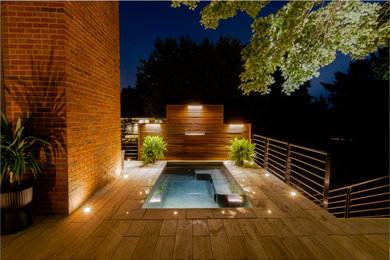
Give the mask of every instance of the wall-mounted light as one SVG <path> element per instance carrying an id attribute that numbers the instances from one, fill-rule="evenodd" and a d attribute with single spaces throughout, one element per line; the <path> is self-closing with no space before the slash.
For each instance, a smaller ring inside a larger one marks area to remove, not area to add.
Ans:
<path id="1" fill-rule="evenodd" d="M 244 124 L 229 124 L 228 131 L 230 133 L 242 133 L 244 128 Z"/>
<path id="2" fill-rule="evenodd" d="M 202 110 L 202 105 L 188 105 L 188 109 L 191 110 Z"/>
<path id="3" fill-rule="evenodd" d="M 160 127 L 160 124 L 156 123 L 158 124 L 149 124 L 149 123 L 145 125 L 148 127 Z"/>
<path id="4" fill-rule="evenodd" d="M 206 134 L 203 132 L 186 132 L 185 135 L 190 136 L 203 136 Z"/>

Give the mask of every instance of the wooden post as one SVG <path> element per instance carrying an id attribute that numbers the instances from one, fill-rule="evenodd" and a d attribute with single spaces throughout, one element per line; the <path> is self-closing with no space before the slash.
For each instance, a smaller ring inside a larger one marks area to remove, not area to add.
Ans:
<path id="1" fill-rule="evenodd" d="M 265 140 L 265 146 L 264 161 L 264 167 L 267 171 L 268 167 L 268 160 L 269 140 L 267 137 Z"/>
<path id="2" fill-rule="evenodd" d="M 347 189 L 345 203 L 345 207 L 344 218 L 349 218 L 350 204 L 350 199 L 351 195 L 352 187 L 348 187 Z"/>
<path id="3" fill-rule="evenodd" d="M 288 184 L 290 184 L 291 166 L 291 162 L 292 154 L 291 150 L 292 148 L 290 143 L 288 143 L 286 157 L 286 165 L 285 178 L 285 182 Z"/>
<path id="4" fill-rule="evenodd" d="M 323 208 L 326 209 L 328 208 L 328 197 L 330 181 L 330 175 L 331 161 L 331 157 L 329 153 L 327 153 L 326 156 L 325 174 L 324 184 L 323 195 Z"/>

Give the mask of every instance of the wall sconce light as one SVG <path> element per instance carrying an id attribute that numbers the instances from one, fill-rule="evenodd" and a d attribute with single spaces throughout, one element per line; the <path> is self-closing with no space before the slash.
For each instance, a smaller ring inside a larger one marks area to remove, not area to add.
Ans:
<path id="1" fill-rule="evenodd" d="M 202 105 L 188 105 L 188 109 L 191 110 L 202 110 Z"/>
<path id="2" fill-rule="evenodd" d="M 241 133 L 243 132 L 244 124 L 229 124 L 229 128 L 228 132 L 231 133 Z"/>
<path id="3" fill-rule="evenodd" d="M 185 135 L 190 136 L 203 136 L 206 134 L 203 132 L 186 132 Z"/>

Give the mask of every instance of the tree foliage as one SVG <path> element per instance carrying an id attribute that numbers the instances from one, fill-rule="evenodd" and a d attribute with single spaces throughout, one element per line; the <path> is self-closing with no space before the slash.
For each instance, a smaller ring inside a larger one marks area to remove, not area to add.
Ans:
<path id="1" fill-rule="evenodd" d="M 240 75 L 241 83 L 240 88 L 246 95 L 252 92 L 269 93 L 269 87 L 275 80 L 273 75 L 279 68 L 285 80 L 283 84 L 283 91 L 288 94 L 298 89 L 301 85 L 315 77 L 319 76 L 319 69 L 333 62 L 338 51 L 348 55 L 353 59 L 364 59 L 371 53 L 377 50 L 379 46 L 387 46 L 390 32 L 388 16 L 389 8 L 389 2 L 382 3 L 364 2 L 356 0 L 350 1 L 335 1 L 327 3 L 320 1 L 292 1 L 286 4 L 274 14 L 263 17 L 259 15 L 260 10 L 270 2 L 262 1 L 213 1 L 201 11 L 202 18 L 201 23 L 207 28 L 217 28 L 220 19 L 225 19 L 235 16 L 238 10 L 244 11 L 254 19 L 251 26 L 253 34 L 250 42 L 242 51 L 243 66 L 244 70 Z M 172 6 L 177 8 L 182 4 L 189 6 L 193 11 L 197 6 L 199 2 L 190 1 L 173 1 Z"/>
<path id="2" fill-rule="evenodd" d="M 237 88 L 239 84 L 239 76 L 242 71 L 242 64 L 240 54 L 242 49 L 242 45 L 238 39 L 226 36 L 221 36 L 215 44 L 211 43 L 207 38 L 198 44 L 187 37 L 182 37 L 178 39 L 169 38 L 163 39 L 157 39 L 154 43 L 154 49 L 148 60 L 141 60 L 138 67 L 137 80 L 137 88 L 140 97 L 144 100 L 145 110 L 148 115 L 159 117 L 164 117 L 166 104 L 186 104 L 192 102 L 199 102 L 207 104 L 226 104 L 237 103 L 242 96 Z"/>

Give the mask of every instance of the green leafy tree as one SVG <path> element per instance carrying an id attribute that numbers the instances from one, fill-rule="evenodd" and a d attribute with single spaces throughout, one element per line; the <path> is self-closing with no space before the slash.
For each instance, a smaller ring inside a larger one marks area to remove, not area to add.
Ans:
<path id="1" fill-rule="evenodd" d="M 153 163 L 157 160 L 160 160 L 164 158 L 164 153 L 166 150 L 166 144 L 161 137 L 157 136 L 146 136 L 144 140 L 143 145 L 141 150 L 142 156 L 142 160 L 144 164 Z"/>
<path id="2" fill-rule="evenodd" d="M 353 59 L 363 59 L 377 50 L 379 46 L 387 46 L 390 32 L 389 21 L 387 17 L 389 12 L 389 2 L 379 3 L 355 1 L 332 1 L 328 3 L 321 1 L 290 1 L 275 13 L 264 17 L 258 14 L 271 1 L 213 1 L 201 10 L 201 23 L 207 28 L 216 28 L 220 20 L 234 17 L 238 10 L 245 12 L 253 18 L 252 29 L 253 33 L 250 43 L 242 50 L 242 58 L 244 62 L 244 71 L 240 74 L 241 82 L 240 88 L 246 95 L 252 92 L 269 93 L 269 87 L 274 81 L 273 73 L 279 68 L 285 81 L 282 86 L 285 93 L 291 93 L 306 82 L 319 75 L 319 69 L 333 62 L 338 52 L 348 55 Z M 193 10 L 197 7 L 199 2 L 191 1 L 173 1 L 172 6 L 177 8 L 183 4 Z"/>
<path id="3" fill-rule="evenodd" d="M 233 140 L 231 146 L 228 146 L 229 151 L 230 149 L 229 155 L 229 159 L 236 163 L 238 165 L 243 165 L 245 160 L 252 162 L 255 155 L 255 144 L 244 138 L 240 139 L 235 138 L 234 142 Z"/>

